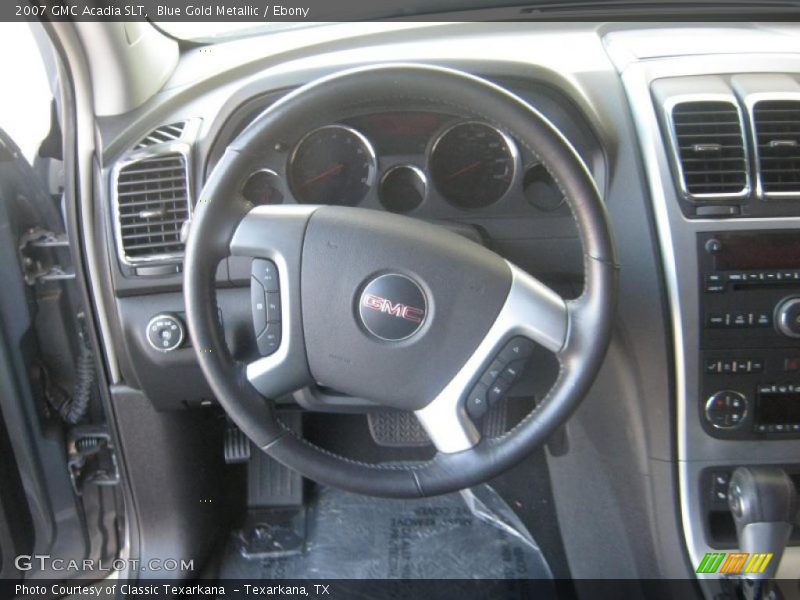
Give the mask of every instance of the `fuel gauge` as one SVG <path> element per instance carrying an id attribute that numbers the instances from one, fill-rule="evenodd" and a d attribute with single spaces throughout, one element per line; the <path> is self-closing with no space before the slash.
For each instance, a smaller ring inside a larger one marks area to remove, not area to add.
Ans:
<path id="1" fill-rule="evenodd" d="M 281 204 L 283 201 L 283 194 L 280 189 L 282 183 L 280 177 L 273 171 L 269 169 L 261 169 L 251 174 L 248 178 L 242 190 L 242 195 L 249 201 L 256 205 L 268 205 Z"/>

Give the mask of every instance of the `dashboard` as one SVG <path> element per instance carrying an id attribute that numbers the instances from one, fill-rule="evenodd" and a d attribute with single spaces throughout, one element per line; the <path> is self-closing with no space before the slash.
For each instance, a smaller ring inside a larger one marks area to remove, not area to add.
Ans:
<path id="1" fill-rule="evenodd" d="M 115 384 L 138 389 L 161 411 L 213 405 L 186 335 L 167 353 L 147 342 L 148 326 L 157 315 L 182 320 L 181 231 L 199 200 L 203 184 L 231 141 L 267 108 L 304 83 L 344 68 L 383 61 L 422 61 L 463 69 L 491 80 L 541 111 L 577 150 L 600 189 L 617 237 L 621 292 L 617 332 L 599 381 L 569 426 L 569 451 L 549 457 L 561 524 L 577 579 L 636 572 L 643 577 L 686 577 L 705 553 L 731 547 L 730 521 L 715 496 L 714 480 L 737 464 L 792 464 L 800 453 L 800 425 L 794 412 L 799 381 L 785 368 L 796 355 L 797 339 L 779 330 L 787 298 L 796 294 L 799 203 L 793 191 L 797 141 L 789 128 L 765 141 L 759 138 L 757 102 L 800 99 L 800 56 L 793 32 L 761 24 L 674 28 L 664 25 L 476 24 L 359 28 L 342 23 L 324 31 L 277 33 L 275 49 L 267 49 L 256 39 L 219 44 L 213 56 L 189 50 L 163 92 L 132 115 L 100 118 L 99 133 L 105 144 L 98 170 L 99 207 L 95 217 L 107 269 L 103 290 L 114 314 L 110 324 L 123 344 L 112 349 Z M 489 247 L 568 297 L 576 297 L 582 286 L 582 253 L 569 209 L 541 161 L 508 131 L 470 112 L 401 99 L 367 100 L 346 113 L 314 115 L 303 130 L 292 131 L 251 157 L 250 177 L 235 191 L 254 204 L 334 204 L 388 211 L 439 223 Z M 249 267 L 230 258 L 217 269 L 218 301 L 227 342 L 236 357 L 255 352 L 249 308 Z M 293 400 L 311 406 L 343 407 L 349 401 L 316 389 Z M 623 536 L 630 544 L 592 553 L 597 538 L 617 539 Z M 587 511 L 594 525 L 589 533 L 570 517 Z M 793 546 L 783 560 L 788 566 L 800 564 L 800 551 Z M 597 500 L 591 507 L 580 501 L 590 483 Z M 797 108 L 761 105 L 795 119 Z M 736 413 L 737 394 L 746 399 L 747 412 Z M 729 411 L 714 411 L 718 392 Z M 771 168 L 785 172 L 770 181 Z M 628 523 L 648 524 L 632 531 Z"/>
<path id="2" fill-rule="evenodd" d="M 543 278 L 566 297 L 575 296 L 582 284 L 582 254 L 572 216 L 556 183 L 534 151 L 520 146 L 512 133 L 465 109 L 443 111 L 441 106 L 420 99 L 370 99 L 345 111 L 314 116 L 303 129 L 291 131 L 249 156 L 250 174 L 234 192 L 254 205 L 285 204 L 316 204 L 352 206 L 396 213 L 433 222 L 486 246 Z M 192 377 L 193 386 L 176 386 L 164 366 L 191 372 L 197 369 L 189 336 L 182 323 L 181 274 L 181 241 L 204 182 L 228 147 L 265 109 L 292 92 L 293 88 L 254 93 L 208 119 L 199 115 L 158 126 L 124 149 L 110 167 L 112 226 L 108 231 L 116 258 L 112 275 L 118 304 L 125 306 L 122 325 L 133 340 L 128 377 L 138 382 L 161 408 L 171 409 L 215 403 L 202 377 Z M 605 180 L 605 152 L 591 124 L 565 95 L 547 83 L 514 78 L 502 80 L 505 86 L 544 111 L 571 140 L 601 186 Z M 247 260 L 231 257 L 219 264 L 217 276 L 218 298 L 228 344 L 237 359 L 252 360 L 258 352 L 246 315 L 235 305 L 249 290 L 250 266 Z M 348 399 L 331 390 L 312 388 L 293 398 L 315 408 L 370 405 L 369 399 Z"/>
<path id="3" fill-rule="evenodd" d="M 243 186 L 242 195 L 254 204 L 280 204 L 286 202 L 368 207 L 403 214 L 444 215 L 482 210 L 513 213 L 535 210 L 547 212 L 563 207 L 564 198 L 542 164 L 529 153 L 522 154 L 512 135 L 486 122 L 450 114 L 420 110 L 384 111 L 344 118 L 304 133 L 287 152 L 280 152 L 289 145 L 285 143 L 253 173 Z"/>
<path id="4" fill-rule="evenodd" d="M 519 144 L 513 133 L 463 107 L 446 107 L 424 99 L 375 98 L 341 111 L 313 115 L 302 129 L 288 131 L 249 157 L 250 175 L 233 191 L 254 205 L 283 204 L 319 204 L 352 206 L 396 213 L 433 222 L 488 247 L 541 278 L 565 297 L 576 297 L 582 285 L 582 251 L 573 219 L 563 196 L 536 152 Z M 191 339 L 183 323 L 182 282 L 182 243 L 205 181 L 231 142 L 267 108 L 293 92 L 297 86 L 278 86 L 266 79 L 253 89 L 237 80 L 225 88 L 224 104 L 215 108 L 209 97 L 195 105 L 178 104 L 175 111 L 135 133 L 126 131 L 106 170 L 110 181 L 108 213 L 97 213 L 108 241 L 111 283 L 128 360 L 121 364 L 120 378 L 137 384 L 160 409 L 172 410 L 216 403 L 195 362 Z M 546 80 L 485 74 L 511 93 L 518 94 L 546 115 L 572 143 L 602 189 L 606 182 L 607 156 L 596 127 L 569 96 Z M 231 257 L 221 262 L 217 272 L 218 303 L 227 342 L 237 360 L 252 360 L 259 354 L 245 306 L 251 277 L 249 261 Z M 334 390 L 310 388 L 283 400 L 322 409 L 369 406 L 371 400 L 343 397 Z M 187 374 L 189 385 L 175 386 L 174 371 Z"/>
<path id="5" fill-rule="evenodd" d="M 254 158 L 253 174 L 243 185 L 241 194 L 255 205 L 288 203 L 357 206 L 427 219 L 472 222 L 491 217 L 513 216 L 533 218 L 569 216 L 563 196 L 539 158 L 517 144 L 513 134 L 467 112 L 442 112 L 440 107 L 415 100 L 382 100 L 324 120 L 307 130 L 293 133 Z M 603 179 L 602 150 L 585 120 L 550 86 L 528 82 L 517 82 L 513 90 L 533 98 L 574 137 L 578 150 Z M 282 93 L 251 99 L 234 111 L 210 149 L 205 174 L 209 174 L 229 142 L 265 108 L 282 97 Z"/>

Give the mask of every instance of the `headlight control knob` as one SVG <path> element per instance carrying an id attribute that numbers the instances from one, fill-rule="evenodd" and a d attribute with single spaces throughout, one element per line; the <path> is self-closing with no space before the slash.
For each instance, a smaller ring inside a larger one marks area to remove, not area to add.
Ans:
<path id="1" fill-rule="evenodd" d="M 152 348 L 160 352 L 166 353 L 177 349 L 181 346 L 185 338 L 185 328 L 183 323 L 176 315 L 169 313 L 162 313 L 153 317 L 148 323 L 146 335 L 148 341 Z"/>

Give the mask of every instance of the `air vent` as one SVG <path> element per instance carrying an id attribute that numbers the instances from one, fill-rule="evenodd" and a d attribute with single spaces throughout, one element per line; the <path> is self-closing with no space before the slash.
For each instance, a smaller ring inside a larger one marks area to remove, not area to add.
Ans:
<path id="1" fill-rule="evenodd" d="M 118 237 L 123 259 L 129 263 L 180 258 L 185 247 L 180 240 L 181 225 L 190 217 L 190 203 L 188 189 L 187 164 L 185 156 L 179 153 L 172 153 L 146 158 L 127 164 L 119 170 L 116 186 L 118 226 Z"/>
<path id="2" fill-rule="evenodd" d="M 140 141 L 135 147 L 136 150 L 147 148 L 153 145 L 175 141 L 181 138 L 187 123 L 186 121 L 183 121 L 159 127 L 151 132 Z"/>
<path id="3" fill-rule="evenodd" d="M 674 136 L 674 143 L 678 156 L 682 188 L 685 193 L 695 198 L 705 198 L 739 196 L 749 194 L 749 183 L 746 154 L 739 109 L 737 105 L 727 101 L 692 101 L 679 103 L 673 106 L 671 113 Z"/>
<path id="4" fill-rule="evenodd" d="M 800 196 L 800 101 L 782 100 L 762 100 L 753 105 L 752 114 L 758 165 L 759 191 L 762 196 Z"/>

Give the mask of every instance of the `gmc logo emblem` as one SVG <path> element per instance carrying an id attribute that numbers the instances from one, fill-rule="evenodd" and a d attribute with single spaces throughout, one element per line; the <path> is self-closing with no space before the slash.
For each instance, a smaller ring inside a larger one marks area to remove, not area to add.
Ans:
<path id="1" fill-rule="evenodd" d="M 400 303 L 394 303 L 388 299 L 369 293 L 365 293 L 362 300 L 363 306 L 389 315 L 407 320 L 414 323 L 421 323 L 424 316 L 424 310 Z"/>

